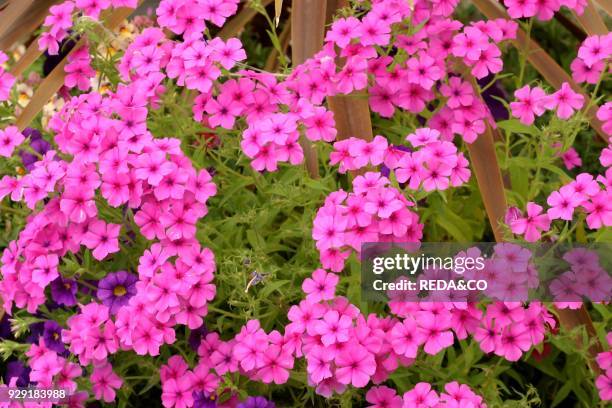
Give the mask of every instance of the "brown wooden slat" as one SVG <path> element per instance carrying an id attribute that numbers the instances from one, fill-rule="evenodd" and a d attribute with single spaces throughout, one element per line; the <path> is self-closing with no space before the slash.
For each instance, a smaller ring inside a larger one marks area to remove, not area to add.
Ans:
<path id="1" fill-rule="evenodd" d="M 493 129 L 489 123 L 485 120 L 486 125 L 485 132 L 479 136 L 474 142 L 470 144 L 466 143 L 467 148 L 470 158 L 471 165 L 478 184 L 483 203 L 496 241 L 503 242 L 503 232 L 501 225 L 504 219 L 507 209 L 507 204 L 505 194 L 505 187 L 509 187 L 509 177 L 504 178 L 498 162 L 495 146 L 495 141 L 501 141 L 502 138 L 497 129 Z M 457 60 L 457 68 L 462 73 L 463 77 L 469 81 L 474 91 L 482 103 L 485 103 L 479 90 L 478 83 L 474 77 L 470 72 L 469 68 Z"/>
<path id="2" fill-rule="evenodd" d="M 301 0 L 292 2 L 291 17 L 291 36 L 292 64 L 296 66 L 302 63 L 322 49 L 324 39 L 326 16 L 326 0 Z M 319 178 L 318 157 L 316 149 L 313 145 L 305 136 L 300 137 L 300 143 L 304 151 L 304 155 L 307 169 L 310 176 L 314 178 Z"/>
<path id="3" fill-rule="evenodd" d="M 338 95 L 328 98 L 328 104 L 330 109 L 334 112 L 334 116 L 338 133 L 337 139 L 345 139 L 351 137 L 357 137 L 369 141 L 373 140 L 373 135 L 370 111 L 367 97 L 361 97 L 354 95 Z"/>
<path id="4" fill-rule="evenodd" d="M 602 18 L 594 4 L 591 0 L 587 0 L 587 5 L 582 15 L 577 14 L 579 13 L 574 12 L 575 17 L 580 23 L 585 30 L 590 36 L 595 35 L 606 35 L 609 31 L 604 22 Z"/>
<path id="5" fill-rule="evenodd" d="M 6 35 L 6 34 L 15 23 L 24 15 L 25 15 L 29 8 L 35 0 L 20 0 L 10 2 L 0 15 L 0 38 Z"/>
<path id="6" fill-rule="evenodd" d="M 21 76 L 25 70 L 29 68 L 42 54 L 42 51 L 39 50 L 38 43 L 38 38 L 31 42 L 22 57 L 13 64 L 10 69 L 10 73 L 16 77 Z"/>
<path id="7" fill-rule="evenodd" d="M 609 16 L 612 16 L 612 2 L 608 0 L 596 0 L 597 6 L 604 10 Z"/>
<path id="8" fill-rule="evenodd" d="M 0 49 L 7 50 L 17 42 L 26 40 L 43 22 L 48 13 L 49 8 L 54 4 L 59 2 L 61 0 L 37 0 L 28 10 L 26 14 L 15 24 L 7 34 L 0 39 Z"/>
<path id="9" fill-rule="evenodd" d="M 65 74 L 64 69 L 67 62 L 67 55 L 42 82 L 36 90 L 29 103 L 23 110 L 21 114 L 17 119 L 15 125 L 21 130 L 27 127 L 38 114 L 54 94 L 60 89 L 64 82 Z M 110 30 L 116 29 L 133 11 L 133 9 L 127 8 L 118 8 L 105 20 L 104 24 Z M 86 42 L 82 38 L 71 51 L 68 55 L 77 50 Z"/>

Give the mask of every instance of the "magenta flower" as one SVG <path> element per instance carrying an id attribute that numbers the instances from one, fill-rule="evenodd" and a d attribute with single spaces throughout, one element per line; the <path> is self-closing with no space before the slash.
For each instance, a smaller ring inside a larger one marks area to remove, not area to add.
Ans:
<path id="1" fill-rule="evenodd" d="M 350 330 L 352 326 L 352 319 L 347 315 L 341 314 L 335 310 L 330 310 L 323 315 L 322 320 L 316 320 L 307 326 L 309 335 L 320 335 L 322 343 L 327 347 L 336 343 L 345 342 L 349 340 L 350 336 Z"/>
<path id="2" fill-rule="evenodd" d="M 409 358 L 416 358 L 419 346 L 425 342 L 425 335 L 423 331 L 418 328 L 416 322 L 413 318 L 409 317 L 395 324 L 390 332 L 390 342 L 395 352 L 399 355 Z"/>
<path id="3" fill-rule="evenodd" d="M 95 398 L 108 403 L 112 402 L 115 398 L 115 390 L 119 388 L 124 383 L 112 370 L 110 363 L 105 363 L 102 365 L 94 368 L 92 375 L 90 377 Z"/>
<path id="4" fill-rule="evenodd" d="M 68 56 L 68 62 L 64 68 L 66 75 L 64 81 L 64 85 L 69 88 L 73 88 L 76 86 L 79 90 L 84 91 L 88 90 L 90 87 L 90 79 L 95 77 L 96 71 L 91 67 L 88 47 L 84 46 L 73 52 Z"/>
<path id="5" fill-rule="evenodd" d="M 555 191 L 548 196 L 547 203 L 551 208 L 548 209 L 547 214 L 550 220 L 561 219 L 571 221 L 573 217 L 574 210 L 583 202 L 583 199 L 570 188 L 566 187 L 561 188 L 559 191 Z"/>
<path id="6" fill-rule="evenodd" d="M 556 109 L 557 115 L 560 119 L 567 119 L 572 116 L 575 110 L 581 109 L 584 104 L 584 96 L 578 93 L 573 91 L 568 83 L 564 82 L 558 91 L 547 97 L 547 101 L 545 103 L 546 109 Z"/>
<path id="7" fill-rule="evenodd" d="M 88 248 L 93 250 L 92 255 L 98 260 L 104 259 L 108 254 L 118 252 L 119 250 L 118 239 L 121 227 L 120 225 L 114 224 L 108 224 L 100 220 L 94 220 L 89 226 L 88 231 L 82 239 L 83 244 Z"/>
<path id="8" fill-rule="evenodd" d="M 266 384 L 272 383 L 279 384 L 284 384 L 289 379 L 289 370 L 293 368 L 294 360 L 292 354 L 280 347 L 272 344 L 265 352 L 263 358 L 263 365 L 257 372 L 257 376 Z"/>
<path id="9" fill-rule="evenodd" d="M 403 395 L 403 407 L 426 408 L 431 408 L 438 407 L 439 397 L 436 391 L 432 389 L 431 384 L 424 382 L 420 382 L 415 385 L 415 387 Z"/>
<path id="10" fill-rule="evenodd" d="M 384 386 L 379 386 L 373 387 L 366 393 L 366 400 L 371 404 L 368 408 L 402 408 L 402 398 L 397 395 L 396 391 L 388 387 Z"/>
<path id="11" fill-rule="evenodd" d="M 335 288 L 339 280 L 338 276 L 332 273 L 328 273 L 323 269 L 316 269 L 312 274 L 312 278 L 305 279 L 302 285 L 302 289 L 306 295 L 306 299 L 312 302 L 317 302 L 321 300 L 330 300 L 334 298 L 335 294 Z"/>
<path id="12" fill-rule="evenodd" d="M 316 383 L 320 383 L 324 380 L 332 377 L 331 364 L 334 358 L 333 354 L 329 352 L 323 347 L 313 347 L 306 355 L 307 369 L 310 379 Z"/>
<path id="13" fill-rule="evenodd" d="M 442 77 L 443 73 L 440 68 L 436 64 L 435 60 L 431 57 L 425 54 L 419 58 L 410 58 L 406 63 L 408 70 L 408 76 L 407 78 L 409 82 L 419 85 L 426 89 L 430 89 L 436 81 Z"/>
<path id="14" fill-rule="evenodd" d="M 456 76 L 454 76 L 449 79 L 448 84 L 442 84 L 440 88 L 441 94 L 447 97 L 447 106 L 453 109 L 463 106 L 468 106 L 472 103 L 474 96 L 473 89 L 469 83 Z"/>
<path id="15" fill-rule="evenodd" d="M 527 205 L 527 213 L 525 217 L 521 217 L 512 221 L 510 227 L 513 233 L 521 235 L 524 235 L 526 241 L 531 242 L 537 241 L 540 237 L 542 231 L 547 231 L 550 227 L 550 220 L 546 214 L 542 214 L 542 207 L 530 201 Z"/>
<path id="16" fill-rule="evenodd" d="M 600 398 L 604 401 L 608 401 L 612 400 L 612 370 L 606 370 L 605 373 L 597 377 L 595 383 L 599 391 Z"/>
<path id="17" fill-rule="evenodd" d="M 327 31 L 325 40 L 329 42 L 334 42 L 339 48 L 345 48 L 351 41 L 351 39 L 359 36 L 359 30 L 361 26 L 361 22 L 354 17 L 350 17 L 346 18 L 342 18 L 338 19 L 332 24 L 331 29 Z"/>
<path id="18" fill-rule="evenodd" d="M 594 35 L 586 38 L 578 50 L 578 57 L 584 61 L 587 66 L 591 66 L 596 63 L 603 60 L 612 54 L 612 41 L 609 35 L 601 36 Z"/>
<path id="19" fill-rule="evenodd" d="M 60 201 L 60 209 L 72 222 L 79 223 L 83 222 L 89 218 L 94 218 L 97 214 L 97 210 L 94 198 L 94 191 L 88 188 L 73 188 L 69 189 L 66 189 Z"/>
<path id="20" fill-rule="evenodd" d="M 436 354 L 443 349 L 453 344 L 454 340 L 453 334 L 450 330 L 451 324 L 450 315 L 443 313 L 437 313 L 434 308 L 432 311 L 424 311 L 418 313 L 417 323 L 422 333 L 422 341 L 424 345 L 424 351 L 429 354 Z"/>
<path id="21" fill-rule="evenodd" d="M 596 61 L 591 65 L 587 65 L 581 58 L 577 58 L 572 61 L 570 68 L 572 72 L 572 77 L 577 83 L 581 83 L 585 82 L 589 84 L 595 84 L 598 82 L 605 67 L 605 63 L 602 61 Z"/>
<path id="22" fill-rule="evenodd" d="M 510 106 L 513 116 L 518 118 L 523 124 L 528 125 L 533 124 L 535 117 L 544 114 L 547 97 L 544 91 L 538 87 L 531 89 L 528 84 L 525 86 L 515 91 L 514 95 L 517 100 L 510 103 Z"/>
<path id="23" fill-rule="evenodd" d="M 466 27 L 461 34 L 457 34 L 453 39 L 452 52 L 455 57 L 465 57 L 469 60 L 476 61 L 478 60 L 482 51 L 489 47 L 488 38 L 482 31 L 475 27 Z"/>
<path id="24" fill-rule="evenodd" d="M 508 14 L 514 19 L 525 17 L 532 17 L 536 15 L 538 8 L 539 3 L 535 0 L 504 0 L 504 3 L 508 9 Z"/>
<path id="25" fill-rule="evenodd" d="M 612 226 L 612 203 L 611 198 L 612 194 L 609 190 L 603 191 L 603 190 L 591 197 L 590 201 L 588 201 L 582 204 L 588 215 L 586 220 L 589 228 L 594 229 L 600 228 L 603 226 Z"/>
<path id="26" fill-rule="evenodd" d="M 496 338 L 497 342 L 494 352 L 498 355 L 503 357 L 510 361 L 516 361 L 521 357 L 523 352 L 528 351 L 532 345 L 530 338 L 529 333 L 521 323 L 514 323 L 502 329 L 501 335 Z"/>
<path id="27" fill-rule="evenodd" d="M 20 145 L 24 141 L 25 137 L 23 135 L 16 126 L 10 126 L 0 131 L 0 156 L 11 157 L 16 146 Z"/>
<path id="28" fill-rule="evenodd" d="M 47 286 L 50 282 L 56 279 L 59 275 L 58 271 L 58 267 L 59 261 L 57 255 L 53 254 L 48 255 L 43 255 L 39 256 L 35 259 L 32 274 L 32 281 L 38 285 L 43 288 Z"/>
<path id="29" fill-rule="evenodd" d="M 335 374 L 338 382 L 346 385 L 350 384 L 358 388 L 365 387 L 376 370 L 376 364 L 374 356 L 361 346 L 352 346 L 343 351 L 336 357 L 335 362 L 337 367 Z"/>

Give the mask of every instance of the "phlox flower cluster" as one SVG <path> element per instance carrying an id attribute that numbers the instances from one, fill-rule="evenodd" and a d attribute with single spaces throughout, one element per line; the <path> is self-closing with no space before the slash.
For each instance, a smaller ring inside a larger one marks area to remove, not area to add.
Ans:
<path id="1" fill-rule="evenodd" d="M 583 107 L 584 103 L 584 96 L 574 91 L 567 82 L 564 82 L 559 90 L 548 96 L 544 90 L 537 86 L 532 89 L 528 84 L 514 92 L 516 100 L 510 103 L 512 115 L 520 120 L 522 124 L 530 125 L 534 123 L 536 117 L 543 115 L 547 109 L 552 110 L 556 110 L 556 115 L 561 119 L 565 120 L 571 117 L 575 112 Z"/>
<path id="2" fill-rule="evenodd" d="M 562 274 L 551 282 L 549 287 L 552 295 L 557 299 L 562 298 L 563 302 L 555 302 L 557 308 L 576 308 L 584 298 L 595 300 L 606 299 L 612 288 L 612 279 L 600 264 L 598 256 L 596 252 L 583 249 L 574 249 L 564 254 L 563 258 L 569 265 L 570 269 Z"/>
<path id="3" fill-rule="evenodd" d="M 336 20 L 325 38 L 341 50 L 339 56 L 347 59 L 338 76 L 338 90 L 343 93 L 362 89 L 366 82 L 368 73 L 373 78 L 368 89 L 371 110 L 385 117 L 391 117 L 397 108 L 416 114 L 429 109 L 428 105 L 439 95 L 449 98 L 447 106 L 440 104 L 429 121 L 429 126 L 440 131 L 445 140 L 451 140 L 456 133 L 469 143 L 485 130 L 485 122 L 490 116 L 488 109 L 474 93 L 472 86 L 457 76 L 448 75 L 452 67 L 452 58 L 461 58 L 477 79 L 502 70 L 501 52 L 495 43 L 515 37 L 517 26 L 515 22 L 499 19 L 463 27 L 458 21 L 447 19 L 455 7 L 442 7 L 424 2 L 416 2 L 412 17 L 415 24 L 423 23 L 423 27 L 411 36 L 400 34 L 393 40 L 390 34 L 394 25 L 400 22 L 408 11 L 399 6 L 395 8 L 384 2 L 378 2 L 361 21 L 353 17 Z M 395 61 L 389 56 L 377 54 L 372 45 L 384 46 L 395 45 L 399 54 L 406 54 L 405 62 Z M 338 57 L 329 50 L 322 62 L 326 67 L 333 64 L 331 59 Z M 345 77 L 350 75 L 353 86 L 347 86 Z M 316 76 L 328 77 L 329 73 L 325 72 Z"/>
<path id="4" fill-rule="evenodd" d="M 510 208 L 505 219 L 513 233 L 524 236 L 525 240 L 529 242 L 534 242 L 540 239 L 542 232 L 549 231 L 552 221 L 557 220 L 573 221 L 575 211 L 580 209 L 586 213 L 586 224 L 591 229 L 597 229 L 612 226 L 612 206 L 611 202 L 612 192 L 612 171 L 611 167 L 612 163 L 608 163 L 608 168 L 605 175 L 599 175 L 596 180 L 590 173 L 579 173 L 576 178 L 550 194 L 546 200 L 549 207 L 547 211 L 541 206 L 532 202 L 527 203 L 526 214 L 521 214 L 517 208 Z"/>
<path id="5" fill-rule="evenodd" d="M 454 343 L 453 331 L 459 340 L 465 339 L 470 335 L 478 342 L 482 351 L 500 356 L 510 361 L 516 361 L 533 346 L 544 341 L 547 326 L 555 327 L 554 318 L 540 302 L 532 302 L 525 306 L 520 302 L 497 302 L 489 304 L 484 312 L 473 303 L 459 302 L 417 302 L 413 300 L 407 301 L 399 296 L 392 299 L 389 304 L 392 313 L 404 319 L 392 334 L 398 341 L 398 351 L 408 357 L 417 355 L 418 346 L 423 345 L 423 350 L 429 354 L 435 354 Z M 404 339 L 410 340 L 410 347 L 403 348 L 406 343 Z"/>
<path id="6" fill-rule="evenodd" d="M 128 222 L 112 223 L 102 219 L 99 209 L 106 207 L 120 208 L 125 220 L 129 213 L 142 235 L 155 243 L 140 257 L 135 291 L 116 284 L 129 302 L 110 309 L 103 303 L 113 304 L 111 295 L 81 306 L 79 312 L 68 319 L 67 328 L 60 333 L 62 340 L 83 366 L 93 365 L 92 386 L 96 398 L 109 402 L 115 398 L 114 391 L 121 383 L 105 360 L 119 350 L 133 350 L 138 354 L 158 355 L 160 346 L 175 342 L 174 325 L 185 325 L 192 329 L 200 327 L 207 312 L 206 303 L 214 297 L 213 273 L 215 266 L 212 252 L 199 246 L 195 238 L 196 222 L 207 213 L 206 200 L 217 191 L 207 170 L 196 170 L 180 149 L 180 141 L 174 138 L 154 139 L 147 129 L 146 122 L 149 108 L 154 108 L 163 89 L 154 74 L 133 79 L 128 85 L 120 85 L 117 91 L 104 96 L 94 93 L 72 97 L 49 122 L 57 150 L 50 150 L 22 177 L 4 176 L 0 182 L 0 196 L 23 202 L 33 211 L 26 227 L 3 253 L 0 292 L 6 313 L 11 313 L 13 304 L 34 313 L 45 300 L 45 288 L 51 284 L 53 294 L 64 279 L 60 274 L 63 257 L 70 253 L 78 255 L 84 246 L 100 261 L 118 252 L 123 245 L 131 246 L 130 235 L 136 233 Z M 2 130 L 7 155 L 24 139 L 13 126 Z M 85 48 L 76 52 L 72 62 L 88 60 Z M 50 358 L 45 364 L 59 370 L 63 364 Z"/>
<path id="7" fill-rule="evenodd" d="M 599 80 L 604 69 L 606 69 L 606 64 L 612 54 L 612 34 L 608 33 L 607 35 L 596 35 L 587 37 L 583 42 L 579 48 L 577 56 L 572 62 L 570 66 L 573 79 L 578 83 L 596 84 Z"/>
<path id="8" fill-rule="evenodd" d="M 96 71 L 91 66 L 91 58 L 87 46 L 84 46 L 71 53 L 68 57 L 68 62 L 64 69 L 67 75 L 65 76 L 64 85 L 69 88 L 77 87 L 80 91 L 87 91 L 90 87 L 90 79 L 95 77 Z"/>
<path id="9" fill-rule="evenodd" d="M 418 242 L 422 236 L 423 224 L 419 223 L 418 215 L 409 209 L 415 205 L 398 190 L 390 186 L 390 180 L 377 172 L 368 172 L 352 180 L 353 192 L 337 191 L 327 197 L 323 206 L 318 210 L 313 222 L 312 236 L 320 253 L 321 262 L 324 268 L 339 272 L 343 269 L 345 260 L 352 250 L 360 252 L 362 243 L 391 241 L 404 242 Z"/>
<path id="10" fill-rule="evenodd" d="M 581 16 L 588 2 L 581 0 L 546 0 L 542 1 L 532 0 L 504 0 L 503 4 L 507 7 L 509 15 L 513 18 L 521 18 L 536 17 L 540 20 L 545 21 L 551 20 L 555 13 L 559 11 L 564 6 L 571 10 L 573 10 Z"/>
<path id="11" fill-rule="evenodd" d="M 498 302 L 480 306 L 468 300 L 453 302 L 418 301 L 392 295 L 389 316 L 366 315 L 335 291 L 347 258 L 365 242 L 420 242 L 424 232 L 414 203 L 391 184 L 391 172 L 401 187 L 429 192 L 460 186 L 471 178 L 467 159 L 453 142 L 456 134 L 469 144 L 496 122 L 469 79 L 460 75 L 464 67 L 479 80 L 502 71 L 500 43 L 516 38 L 517 22 L 503 19 L 464 24 L 450 17 L 459 1 L 429 1 L 377 0 L 358 17 L 338 18 L 326 34 L 323 50 L 285 76 L 242 69 L 247 56 L 239 39 L 208 38 L 208 28 L 220 27 L 237 11 L 239 0 L 161 0 L 156 11 L 158 27 L 149 27 L 136 36 L 116 66 L 122 81 L 114 91 L 69 96 L 47 125 L 54 142 L 39 149 L 22 176 L 4 176 L 0 181 L 0 197 L 23 202 L 32 212 L 19 236 L 2 253 L 0 292 L 5 312 L 11 315 L 15 306 L 34 314 L 46 302 L 46 290 L 60 306 L 77 307 L 63 327 L 52 321 L 45 322 L 45 335 L 28 349 L 29 380 L 40 386 L 59 386 L 76 392 L 76 378 L 88 373 L 94 398 L 111 404 L 123 382 L 110 363 L 113 354 L 126 351 L 157 357 L 162 346 L 176 343 L 178 325 L 202 331 L 208 303 L 214 298 L 215 256 L 196 239 L 198 223 L 207 213 L 207 200 L 217 192 L 208 170 L 195 168 L 175 138 L 154 138 L 146 126 L 150 111 L 159 108 L 169 80 L 195 93 L 192 116 L 208 128 L 240 131 L 242 149 L 256 171 L 277 171 L 279 163 L 302 164 L 304 155 L 299 138 L 330 143 L 337 137 L 333 113 L 325 107 L 326 98 L 366 91 L 371 110 L 387 119 L 398 109 L 415 114 L 423 125 L 405 138 L 411 146 L 392 145 L 380 134 L 369 141 L 354 137 L 334 142 L 330 160 L 342 172 L 356 172 L 350 190 L 329 193 L 313 220 L 312 235 L 322 263 L 302 284 L 305 299 L 289 308 L 287 326 L 266 333 L 259 320 L 251 320 L 226 341 L 214 332 L 202 334 L 195 362 L 174 354 L 159 370 L 164 408 L 205 406 L 219 395 L 224 376 L 235 373 L 265 384 L 285 384 L 299 359 L 305 360 L 307 381 L 322 397 L 385 382 L 396 369 L 412 365 L 421 351 L 431 356 L 471 336 L 483 351 L 514 362 L 543 340 L 556 321 L 541 303 Z M 584 211 L 589 229 L 612 225 L 612 168 L 603 177 L 582 173 L 548 197 L 548 210 L 530 201 L 524 214 L 512 207 L 506 220 L 512 231 L 531 242 L 540 239 L 554 220 L 572 220 L 576 210 Z M 365 399 L 375 407 L 485 407 L 483 400 L 466 385 L 450 382 L 439 392 L 423 382 L 401 395 L 382 385 L 370 389 Z M 75 18 L 97 19 L 109 7 L 136 7 L 137 0 L 69 0 L 51 7 L 38 46 L 53 56 L 70 33 Z M 80 264 L 86 252 L 99 262 L 119 256 L 121 250 L 133 250 L 136 233 L 150 242 L 133 271 L 112 271 L 97 282 L 90 301 L 82 305 L 76 298 L 79 276 L 66 276 L 66 256 Z M 548 109 L 565 121 L 584 106 L 584 97 L 566 83 L 549 96 L 540 87 L 521 87 L 510 105 L 513 116 L 530 125 Z M 572 253 L 567 259 L 571 267 L 553 288 L 559 292 L 610 291 L 610 282 L 599 266 Z M 533 287 L 533 268 L 517 248 L 501 245 L 485 268 L 495 294 L 508 294 L 515 283 L 497 274 L 500 261 L 513 269 L 512 277 Z M 571 67 L 577 82 L 595 83 L 606 66 L 612 44 L 609 35 L 587 37 Z M 562 5 L 581 12 L 586 3 L 581 0 L 504 0 L 511 16 L 549 19 Z M 64 86 L 88 92 L 95 74 L 87 44 L 69 54 Z M 0 130 L 0 156 L 9 157 L 32 133 L 10 126 Z M 601 354 L 597 361 L 605 373 L 596 380 L 603 399 L 612 399 L 610 352 Z M 0 100 L 6 100 L 15 78 L 0 69 Z M 605 131 L 612 134 L 612 103 L 597 109 Z M 235 395 L 230 398 L 239 407 L 274 406 L 261 396 L 239 402 Z M 89 394 L 79 391 L 71 397 L 70 406 L 83 407 Z M 612 144 L 601 153 L 602 166 L 612 166 Z M 564 155 L 565 162 L 580 166 L 570 148 Z M 408 18 L 416 30 L 401 34 Z M 7 59 L 0 51 L 0 65 Z M 65 356 L 77 356 L 78 364 Z"/>
<path id="12" fill-rule="evenodd" d="M 404 183 L 412 190 L 422 189 L 427 192 L 435 190 L 446 190 L 450 186 L 457 187 L 464 184 L 469 180 L 471 173 L 469 169 L 469 164 L 463 153 L 458 151 L 457 147 L 450 141 L 442 140 L 440 132 L 435 129 L 421 128 L 406 137 L 415 150 L 406 152 L 398 149 L 390 150 L 385 159 L 385 165 L 394 172 L 398 182 Z"/>
<path id="13" fill-rule="evenodd" d="M 478 395 L 467 385 L 454 381 L 449 383 L 445 384 L 443 392 L 439 393 L 428 382 L 419 382 L 410 390 L 405 392 L 402 396 L 397 394 L 395 390 L 385 386 L 372 387 L 366 395 L 366 399 L 369 404 L 368 408 L 439 408 L 462 407 L 487 408 L 482 397 Z"/>
<path id="14" fill-rule="evenodd" d="M 407 185 L 410 189 L 415 190 L 422 188 L 426 191 L 439 190 L 445 190 L 451 185 L 457 187 L 468 181 L 471 173 L 468 167 L 468 161 L 452 142 L 445 140 L 441 140 L 441 133 L 435 129 L 425 128 L 420 128 L 405 138 L 412 144 L 414 150 L 402 145 L 394 146 L 389 144 L 385 137 L 378 135 L 370 142 L 357 138 L 351 138 L 333 143 L 334 150 L 330 155 L 330 165 L 339 164 L 339 172 L 343 173 L 349 170 L 353 171 L 372 166 L 384 165 L 387 170 L 393 170 L 398 181 Z"/>

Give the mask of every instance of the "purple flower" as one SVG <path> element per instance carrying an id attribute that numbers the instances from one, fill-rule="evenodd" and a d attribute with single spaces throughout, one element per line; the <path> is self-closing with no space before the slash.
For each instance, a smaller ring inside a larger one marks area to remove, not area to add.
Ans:
<path id="1" fill-rule="evenodd" d="M 270 401 L 265 398 L 261 396 L 250 396 L 244 401 L 237 405 L 237 408 L 275 408 L 274 402 Z"/>
<path id="2" fill-rule="evenodd" d="M 43 337 L 46 345 L 49 349 L 61 354 L 65 352 L 65 347 L 61 340 L 61 334 L 62 328 L 56 321 L 49 320 L 44 322 Z"/>
<path id="3" fill-rule="evenodd" d="M 73 306 L 77 304 L 76 295 L 78 289 L 76 281 L 69 279 L 65 279 L 60 277 L 51 282 L 51 294 L 53 299 L 57 304 L 67 306 Z"/>
<path id="4" fill-rule="evenodd" d="M 35 322 L 37 323 L 30 324 L 29 328 L 30 334 L 26 339 L 26 342 L 31 344 L 34 343 L 38 343 L 39 339 L 39 337 L 43 335 L 44 327 L 44 326 L 43 322 Z"/>
<path id="5" fill-rule="evenodd" d="M 202 338 L 206 336 L 208 334 L 208 330 L 204 324 L 197 329 L 191 330 L 188 340 L 188 343 L 193 350 L 197 351 L 200 345 Z"/>
<path id="6" fill-rule="evenodd" d="M 4 383 L 8 385 L 12 378 L 17 377 L 16 386 L 21 387 L 26 387 L 29 383 L 29 376 L 31 369 L 27 367 L 19 361 L 12 361 L 6 364 L 6 370 L 4 374 Z"/>
<path id="7" fill-rule="evenodd" d="M 103 304 L 109 307 L 111 314 L 116 314 L 119 308 L 127 304 L 130 298 L 136 294 L 136 289 L 135 284 L 138 278 L 133 274 L 131 274 L 126 271 L 117 271 L 119 272 L 110 273 L 98 283 L 97 297 L 101 300 Z"/>
<path id="8" fill-rule="evenodd" d="M 30 138 L 30 147 L 37 152 L 42 155 L 51 149 L 51 144 L 43 138 L 41 133 L 37 129 L 31 128 L 24 128 L 23 135 Z M 21 150 L 19 153 L 25 168 L 30 172 L 33 168 L 35 163 L 39 160 L 38 157 L 33 154 L 26 151 Z"/>
<path id="9" fill-rule="evenodd" d="M 217 404 L 216 399 L 214 395 L 210 395 L 203 391 L 194 391 L 193 393 L 194 403 L 193 408 L 216 408 Z"/>
<path id="10" fill-rule="evenodd" d="M 0 320 L 0 339 L 10 339 L 12 338 L 12 334 L 10 324 L 9 317 L 6 313 Z"/>

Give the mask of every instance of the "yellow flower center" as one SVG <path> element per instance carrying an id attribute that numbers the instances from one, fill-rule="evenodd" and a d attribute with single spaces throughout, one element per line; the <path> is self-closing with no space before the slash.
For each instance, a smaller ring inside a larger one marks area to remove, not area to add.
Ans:
<path id="1" fill-rule="evenodd" d="M 127 292 L 126 288 L 122 285 L 117 285 L 113 290 L 113 294 L 116 296 L 124 296 Z"/>

